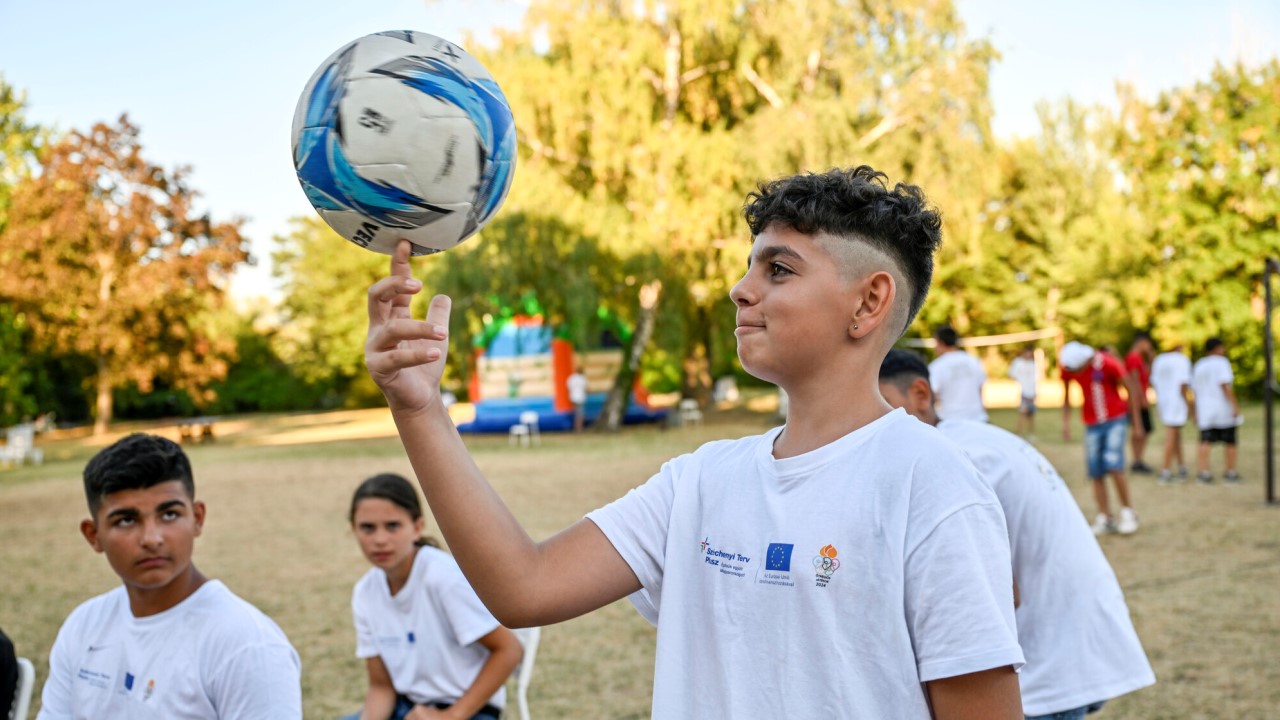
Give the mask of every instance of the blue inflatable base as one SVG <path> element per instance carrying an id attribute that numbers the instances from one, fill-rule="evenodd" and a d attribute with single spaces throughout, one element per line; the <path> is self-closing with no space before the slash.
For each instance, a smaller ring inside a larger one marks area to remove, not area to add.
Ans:
<path id="1" fill-rule="evenodd" d="M 483 401 L 474 405 L 476 415 L 474 421 L 458 425 L 459 432 L 478 433 L 507 433 L 512 425 L 520 424 L 520 414 L 531 411 L 538 413 L 539 431 L 567 431 L 573 429 L 573 413 L 555 410 L 552 397 L 540 398 L 493 399 Z M 633 424 L 662 421 L 667 415 L 667 409 L 652 409 L 639 405 L 632 398 L 623 419 L 625 424 Z M 585 421 L 588 426 L 594 423 L 602 410 L 606 397 L 602 392 L 588 397 L 585 410 Z"/>

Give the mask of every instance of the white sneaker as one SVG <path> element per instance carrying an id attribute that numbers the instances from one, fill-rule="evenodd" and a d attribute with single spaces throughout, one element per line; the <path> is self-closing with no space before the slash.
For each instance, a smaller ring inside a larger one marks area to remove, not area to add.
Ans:
<path id="1" fill-rule="evenodd" d="M 1159 485 L 1169 485 L 1172 481 L 1172 473 L 1168 468 L 1160 470 L 1160 472 L 1157 481 Z"/>
<path id="2" fill-rule="evenodd" d="M 1090 527 L 1094 535 L 1102 535 L 1116 531 L 1116 526 L 1112 518 L 1104 513 L 1099 513 Z"/>
<path id="3" fill-rule="evenodd" d="M 1129 507 L 1121 508 L 1117 530 L 1121 534 L 1131 534 L 1137 531 L 1139 527 L 1138 519 L 1135 512 Z"/>

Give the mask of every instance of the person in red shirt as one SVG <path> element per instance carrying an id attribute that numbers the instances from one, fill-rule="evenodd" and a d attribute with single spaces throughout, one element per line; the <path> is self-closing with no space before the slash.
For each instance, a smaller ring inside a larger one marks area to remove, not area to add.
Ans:
<path id="1" fill-rule="evenodd" d="M 1150 385 L 1150 363 L 1154 355 L 1154 346 L 1150 335 L 1144 331 L 1137 331 L 1129 352 L 1125 357 L 1125 367 L 1130 379 L 1130 385 L 1136 383 L 1138 392 L 1130 394 L 1129 401 L 1138 405 L 1138 417 L 1144 432 L 1132 434 L 1130 439 L 1133 456 L 1133 461 L 1130 470 L 1135 473 L 1152 474 L 1154 470 L 1144 462 L 1144 455 L 1147 438 L 1153 430 L 1148 399 L 1148 389 Z"/>
<path id="2" fill-rule="evenodd" d="M 1073 341 L 1062 347 L 1059 357 L 1064 387 L 1063 416 L 1063 437 L 1070 441 L 1070 382 L 1075 381 L 1083 392 L 1082 415 L 1085 426 L 1086 464 L 1098 509 L 1098 513 L 1092 527 L 1095 534 L 1114 532 L 1130 534 L 1139 528 L 1138 518 L 1132 506 L 1125 472 L 1124 447 L 1131 416 L 1134 434 L 1145 434 L 1136 403 L 1121 395 L 1120 388 L 1123 384 L 1130 399 L 1139 393 L 1138 388 L 1117 357 L 1107 352 L 1097 351 L 1085 344 Z M 1111 475 L 1121 507 L 1118 519 L 1111 514 L 1105 480 L 1107 475 Z"/>

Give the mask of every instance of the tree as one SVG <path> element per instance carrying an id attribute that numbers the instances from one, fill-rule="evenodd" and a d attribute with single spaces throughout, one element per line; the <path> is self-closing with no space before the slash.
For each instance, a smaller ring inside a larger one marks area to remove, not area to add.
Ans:
<path id="1" fill-rule="evenodd" d="M 0 239 L 0 279 L 17 308 L 26 313 L 37 342 L 63 354 L 80 354 L 94 361 L 93 383 L 96 400 L 95 433 L 105 432 L 113 416 L 112 389 L 132 382 L 145 393 L 157 378 L 198 398 L 209 399 L 206 383 L 223 375 L 234 341 L 209 332 L 201 313 L 222 304 L 227 280 L 236 265 L 248 259 L 238 222 L 218 223 L 192 210 L 195 193 L 187 184 L 185 168 L 168 171 L 143 159 L 138 129 L 123 116 L 113 125 L 99 123 L 86 133 L 75 131 L 43 152 L 40 172 L 15 186 L 9 222 Z"/>
<path id="2" fill-rule="evenodd" d="M 1133 306 L 1135 325 L 1153 328 L 1158 341 L 1182 341 L 1197 349 L 1209 336 L 1223 336 L 1242 384 L 1253 384 L 1263 377 L 1262 341 L 1251 305 L 1260 292 L 1259 280 L 1264 258 L 1280 255 L 1280 64 L 1273 60 L 1259 67 L 1217 66 L 1207 80 L 1163 93 L 1152 103 L 1142 101 L 1129 89 L 1122 91 L 1122 111 L 1112 130 L 1126 199 L 1145 215 L 1145 236 L 1131 266 L 1126 302 Z"/>
<path id="3" fill-rule="evenodd" d="M 0 423 L 11 424 L 39 411 L 32 386 L 37 374 L 32 363 L 34 353 L 30 347 L 31 335 L 25 317 L 14 309 L 4 289 L 0 287 L 0 391 Z M 0 236 L 4 233 L 14 186 L 29 176 L 43 136 L 41 129 L 25 120 L 25 97 L 0 77 Z"/>
<path id="4" fill-rule="evenodd" d="M 279 333 L 280 355 L 305 383 L 329 387 L 335 397 L 345 396 L 353 384 L 366 378 L 363 349 L 367 331 L 367 293 L 369 286 L 389 273 L 389 257 L 363 249 L 339 236 L 316 215 L 293 219 L 290 233 L 275 238 L 273 274 L 283 279 L 284 298 L 280 310 L 284 318 Z"/>
<path id="5" fill-rule="evenodd" d="M 652 252 L 658 258 L 653 275 L 638 278 L 632 292 L 657 278 L 663 281 L 660 327 L 680 328 L 678 355 L 685 359 L 686 393 L 704 396 L 712 374 L 734 366 L 724 342 L 735 311 L 726 294 L 745 266 L 746 229 L 738 214 L 744 196 L 757 179 L 840 165 L 874 164 L 902 180 L 924 179 L 958 224 L 977 213 L 989 176 L 981 157 L 989 145 L 986 69 L 994 55 L 987 43 L 967 41 L 951 3 L 932 0 L 863 3 L 735 2 L 615 3 L 544 0 L 531 4 L 523 29 L 501 36 L 500 46 L 484 56 L 513 105 L 522 146 L 521 174 L 531 168 L 596 207 L 609 207 L 618 221 L 606 234 L 620 258 Z M 565 213 L 561 218 L 572 227 L 580 220 Z"/>

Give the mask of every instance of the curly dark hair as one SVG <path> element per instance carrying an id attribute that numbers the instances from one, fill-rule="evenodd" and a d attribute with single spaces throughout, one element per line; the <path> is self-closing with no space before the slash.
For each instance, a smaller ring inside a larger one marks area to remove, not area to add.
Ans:
<path id="1" fill-rule="evenodd" d="M 866 243 L 892 257 L 908 284 L 910 302 L 903 332 L 910 325 L 922 306 L 931 283 L 934 255 L 941 242 L 941 217 L 937 209 L 930 206 L 922 190 L 916 186 L 899 183 L 889 189 L 886 184 L 887 175 L 865 165 L 849 169 L 835 168 L 821 174 L 802 173 L 759 184 L 758 190 L 748 194 L 742 211 L 754 237 L 776 223 L 807 235 L 822 233 Z"/>
<path id="2" fill-rule="evenodd" d="M 143 489 L 171 481 L 180 481 L 189 497 L 194 499 L 194 478 L 189 460 L 179 445 L 171 440 L 151 434 L 133 433 L 98 452 L 87 464 L 83 473 L 84 490 L 90 513 L 95 516 L 106 496 L 124 490 Z"/>

